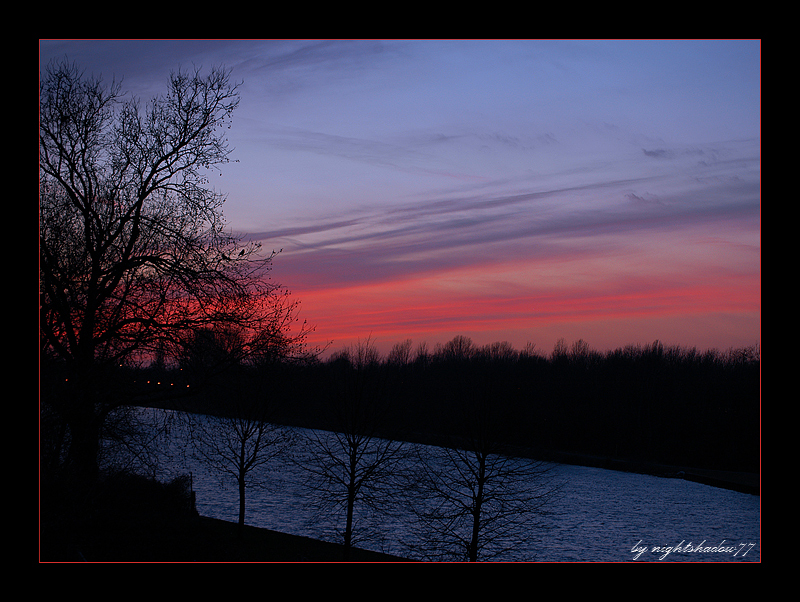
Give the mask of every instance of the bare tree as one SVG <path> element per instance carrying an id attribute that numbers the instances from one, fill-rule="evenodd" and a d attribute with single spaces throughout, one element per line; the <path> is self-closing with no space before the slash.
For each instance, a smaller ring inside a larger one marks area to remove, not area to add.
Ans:
<path id="1" fill-rule="evenodd" d="M 428 447 L 420 457 L 415 481 L 412 511 L 418 521 L 413 530 L 418 538 L 408 544 L 410 549 L 423 559 L 469 561 L 497 559 L 521 545 L 546 511 L 557 490 L 553 484 L 549 465 L 524 457 L 508 455 L 508 450 L 498 454 L 489 444 L 469 448 Z"/>
<path id="2" fill-rule="evenodd" d="M 387 358 L 387 363 L 391 365 L 400 366 L 404 366 L 410 363 L 412 358 L 412 339 L 405 339 L 404 341 L 395 343 L 392 347 Z"/>
<path id="3" fill-rule="evenodd" d="M 319 516 L 338 517 L 336 530 L 344 546 L 344 560 L 348 559 L 352 547 L 363 541 L 372 540 L 380 536 L 371 518 L 390 514 L 396 497 L 399 476 L 407 466 L 407 446 L 402 442 L 390 440 L 381 436 L 381 428 L 386 426 L 387 411 L 377 350 L 367 339 L 338 354 L 331 362 L 337 373 L 337 396 L 332 405 L 334 431 L 310 431 L 308 437 L 307 456 L 303 458 L 303 466 L 308 471 L 313 504 Z"/>
<path id="4" fill-rule="evenodd" d="M 240 533 L 245 524 L 247 488 L 266 486 L 267 482 L 265 469 L 273 459 L 287 452 L 291 447 L 294 439 L 292 430 L 274 423 L 274 405 L 269 398 L 264 387 L 249 388 L 243 385 L 249 379 L 240 373 L 221 390 L 214 392 L 218 402 L 218 410 L 214 414 L 196 415 L 191 418 L 192 435 L 191 440 L 196 457 L 212 470 L 224 478 L 229 478 L 236 484 L 239 504 L 238 521 Z"/>
<path id="5" fill-rule="evenodd" d="M 503 404 L 506 387 L 511 386 L 503 367 L 508 365 L 505 353 L 499 357 L 474 358 L 461 364 L 460 385 L 454 388 L 458 403 L 451 409 L 453 413 L 449 444 L 439 447 L 419 448 L 417 470 L 408 488 L 411 510 L 417 520 L 414 530 L 417 539 L 405 543 L 423 559 L 472 561 L 498 559 L 521 544 L 536 526 L 559 490 L 552 477 L 550 465 L 525 456 L 524 451 L 513 446 L 514 416 Z"/>
<path id="6" fill-rule="evenodd" d="M 230 159 L 224 132 L 240 98 L 227 70 L 214 68 L 207 74 L 180 71 L 169 76 L 166 93 L 143 105 L 135 98 L 123 98 L 120 83 L 104 84 L 100 78 L 88 77 L 66 60 L 52 63 L 40 77 L 39 161 L 40 217 L 40 327 L 42 379 L 49 379 L 47 403 L 68 431 L 67 464 L 90 478 L 97 474 L 100 433 L 109 410 L 125 404 L 129 389 L 120 370 L 152 359 L 157 354 L 177 356 L 198 328 L 218 324 L 236 324 L 254 333 L 263 333 L 287 307 L 274 304 L 280 288 L 263 278 L 274 256 L 226 231 L 221 211 L 224 198 L 209 187 L 208 174 Z M 260 341 L 256 335 L 247 338 L 255 345 Z"/>
<path id="7" fill-rule="evenodd" d="M 463 335 L 458 335 L 449 341 L 443 344 L 437 344 L 435 355 L 440 359 L 446 361 L 462 361 L 470 358 L 476 352 L 476 348 L 471 338 Z"/>

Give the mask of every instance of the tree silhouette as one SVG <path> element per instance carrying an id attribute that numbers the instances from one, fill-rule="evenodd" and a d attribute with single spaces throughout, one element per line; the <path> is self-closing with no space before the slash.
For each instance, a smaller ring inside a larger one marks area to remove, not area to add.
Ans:
<path id="1" fill-rule="evenodd" d="M 215 403 L 213 412 L 191 415 L 190 420 L 192 432 L 191 439 L 195 456 L 213 471 L 224 478 L 232 479 L 237 488 L 239 505 L 238 522 L 240 534 L 245 522 L 247 488 L 266 486 L 264 469 L 272 460 L 290 449 L 294 439 L 293 430 L 274 424 L 276 402 L 270 396 L 269 388 L 263 383 L 265 375 L 258 371 L 241 368 L 228 375 L 223 386 L 211 388 Z"/>
<path id="2" fill-rule="evenodd" d="M 337 389 L 331 405 L 330 431 L 309 431 L 303 466 L 310 476 L 309 484 L 313 494 L 312 503 L 318 514 L 327 518 L 338 517 L 337 531 L 344 546 L 344 560 L 349 559 L 351 550 L 358 542 L 377 537 L 368 518 L 390 513 L 396 495 L 399 476 L 408 468 L 406 443 L 381 436 L 381 428 L 388 426 L 384 383 L 378 352 L 368 339 L 332 357 L 331 365 L 335 371 L 333 386 Z"/>
<path id="3" fill-rule="evenodd" d="M 416 517 L 416 541 L 407 543 L 415 553 L 426 559 L 439 560 L 445 559 L 471 561 L 495 559 L 519 545 L 536 525 L 558 491 L 558 484 L 553 482 L 550 465 L 528 457 L 512 444 L 515 439 L 515 408 L 508 402 L 513 384 L 511 374 L 516 364 L 516 354 L 509 352 L 509 345 L 502 344 L 488 348 L 483 354 L 450 354 L 454 370 L 453 402 L 450 407 L 449 444 L 418 449 L 418 467 L 408 488 L 411 510 Z"/>
<path id="4" fill-rule="evenodd" d="M 412 356 L 412 339 L 407 339 L 393 345 L 386 360 L 388 364 L 396 366 L 404 366 L 411 362 Z"/>
<path id="5" fill-rule="evenodd" d="M 557 493 L 547 464 L 522 456 L 511 456 L 508 450 L 497 449 L 485 441 L 474 447 L 429 447 L 420 457 L 413 492 L 412 511 L 418 522 L 413 528 L 418 538 L 413 542 L 407 542 L 414 553 L 427 560 L 479 561 L 497 559 L 522 544 L 546 513 L 551 501 Z"/>
<path id="6" fill-rule="evenodd" d="M 42 399 L 68 431 L 66 463 L 78 473 L 93 478 L 97 473 L 100 436 L 108 411 L 131 400 L 132 389 L 123 369 L 145 363 L 156 357 L 178 357 L 200 327 L 231 323 L 254 333 L 264 332 L 288 307 L 274 304 L 280 287 L 263 278 L 275 254 L 263 254 L 257 244 L 248 243 L 227 232 L 221 211 L 224 198 L 209 187 L 208 174 L 228 161 L 230 151 L 223 133 L 239 101 L 238 90 L 225 69 L 214 68 L 205 76 L 200 71 L 171 73 L 165 94 L 143 105 L 135 98 L 123 98 L 120 84 L 87 76 L 67 61 L 50 63 L 40 80 L 40 327 L 42 380 L 47 380 Z M 257 335 L 248 338 L 257 345 Z"/>

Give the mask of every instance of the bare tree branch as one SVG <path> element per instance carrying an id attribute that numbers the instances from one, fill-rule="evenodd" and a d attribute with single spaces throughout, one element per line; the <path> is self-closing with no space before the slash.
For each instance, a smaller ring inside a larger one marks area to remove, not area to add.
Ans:
<path id="1" fill-rule="evenodd" d="M 118 366 L 149 361 L 155 355 L 181 357 L 200 328 L 233 327 L 246 332 L 244 353 L 263 354 L 280 338 L 284 349 L 302 347 L 309 329 L 305 324 L 292 336 L 286 329 L 296 318 L 297 304 L 290 301 L 283 289 L 266 278 L 276 253 L 264 253 L 258 244 L 247 242 L 228 231 L 221 211 L 225 198 L 210 188 L 207 174 L 228 162 L 230 151 L 224 133 L 239 102 L 238 91 L 227 70 L 213 67 L 209 73 L 178 71 L 170 75 L 167 92 L 143 105 L 137 98 L 123 98 L 120 84 L 105 85 L 99 78 L 88 77 L 67 61 L 52 63 L 42 75 L 40 89 L 40 324 L 41 351 L 46 364 L 63 363 L 72 390 L 51 400 L 73 432 L 74 460 L 90 468 L 96 463 L 98 428 L 110 408 L 125 402 L 124 389 L 99 391 L 99 382 L 112 383 Z"/>

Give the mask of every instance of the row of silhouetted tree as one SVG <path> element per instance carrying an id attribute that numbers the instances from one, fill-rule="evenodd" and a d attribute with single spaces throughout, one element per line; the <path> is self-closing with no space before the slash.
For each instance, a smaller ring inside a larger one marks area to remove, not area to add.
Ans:
<path id="1" fill-rule="evenodd" d="M 158 460 L 156 437 L 173 429 L 171 416 L 160 423 L 145 422 L 140 414 L 211 416 L 214 428 L 191 423 L 193 451 L 221 470 L 233 470 L 240 492 L 240 524 L 244 516 L 244 490 L 252 467 L 291 446 L 272 426 L 283 424 L 313 427 L 383 440 L 442 442 L 446 449 L 472 452 L 475 457 L 449 456 L 450 464 L 463 467 L 476 458 L 477 473 L 493 472 L 503 490 L 508 476 L 518 471 L 496 462 L 512 446 L 541 454 L 557 451 L 725 468 L 758 469 L 760 360 L 755 349 L 706 353 L 654 344 L 597 354 L 585 342 L 559 343 L 550 355 L 501 343 L 480 347 L 462 335 L 431 350 L 407 340 L 396 344 L 384 358 L 369 340 L 338 351 L 322 362 L 305 342 L 312 327 L 297 319 L 298 306 L 285 289 L 268 277 L 276 253 L 231 232 L 221 212 L 225 196 L 208 187 L 207 169 L 219 169 L 232 159 L 224 133 L 239 102 L 239 87 L 226 68 L 171 72 L 165 93 L 142 103 L 119 84 L 88 73 L 66 59 L 52 62 L 40 75 L 39 172 L 40 490 L 45 539 L 62 539 L 77 546 L 95 519 L 96 486 L 109 475 L 153 472 Z M 318 444 L 337 461 L 319 465 L 325 500 L 343 458 L 353 466 L 380 447 L 351 444 L 335 449 Z M 366 464 L 371 484 L 384 484 L 373 476 L 396 460 L 395 446 L 384 447 L 380 461 Z M 430 471 L 430 490 L 440 494 L 449 487 L 449 473 Z M 353 515 L 356 479 L 349 478 L 345 508 Z M 188 412 L 139 412 L 140 405 L 177 408 Z M 470 558 L 477 553 L 477 538 L 471 539 Z M 349 520 L 344 543 L 352 544 Z M 74 525 L 75 533 L 62 533 L 65 524 Z M 500 515 L 512 519 L 505 504 Z M 445 518 L 428 513 L 426 520 Z"/>
<path id="2" fill-rule="evenodd" d="M 478 403 L 497 425 L 503 443 L 539 453 L 562 452 L 676 465 L 758 471 L 760 454 L 760 356 L 758 348 L 704 351 L 660 344 L 634 345 L 603 352 L 593 350 L 582 340 L 569 345 L 560 340 L 549 354 L 538 352 L 530 345 L 521 351 L 504 342 L 478 347 L 467 337 L 458 337 L 429 351 L 424 343 L 412 350 L 409 340 L 398 344 L 384 357 L 369 342 L 334 352 L 328 359 L 270 366 L 268 379 L 260 379 L 277 409 L 277 419 L 288 424 L 336 430 L 333 408 L 349 387 L 369 388 L 371 399 L 385 406 L 379 428 L 389 437 L 430 441 L 462 436 L 459 430 L 464 409 Z"/>

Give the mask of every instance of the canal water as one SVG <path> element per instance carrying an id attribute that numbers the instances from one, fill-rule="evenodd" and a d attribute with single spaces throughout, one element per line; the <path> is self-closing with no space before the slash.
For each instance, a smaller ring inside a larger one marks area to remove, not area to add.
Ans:
<path id="1" fill-rule="evenodd" d="M 760 497 L 675 478 L 667 478 L 572 465 L 552 464 L 551 479 L 560 485 L 559 495 L 548 505 L 549 513 L 525 535 L 523 543 L 497 560 L 520 562 L 760 562 Z M 306 485 L 306 475 L 295 455 L 294 461 L 280 456 L 259 470 L 258 479 L 262 485 L 247 490 L 246 524 L 292 534 L 336 541 L 337 517 L 319 518 L 312 509 L 313 494 Z M 197 508 L 201 515 L 234 522 L 238 520 L 238 490 L 236 484 L 184 452 L 190 449 L 189 441 L 183 440 L 179 429 L 175 429 L 170 440 L 168 460 L 164 462 L 162 479 L 174 475 L 191 473 Z M 414 554 L 400 542 L 408 539 L 406 531 L 412 520 L 411 515 L 398 517 L 383 525 L 382 535 L 358 546 L 414 559 Z"/>

